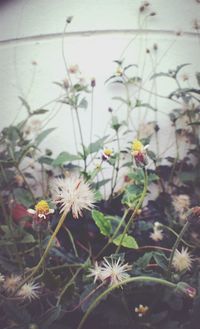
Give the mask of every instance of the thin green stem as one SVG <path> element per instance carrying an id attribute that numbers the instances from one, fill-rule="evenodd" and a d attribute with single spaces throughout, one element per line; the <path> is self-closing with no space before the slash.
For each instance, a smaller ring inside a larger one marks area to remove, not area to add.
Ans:
<path id="1" fill-rule="evenodd" d="M 162 225 L 164 224 L 160 225 L 165 228 L 175 235 L 177 237 L 180 235 L 177 233 L 171 228 L 166 225 Z M 185 244 L 187 246 L 191 248 L 196 248 L 196 246 L 194 245 L 192 245 L 187 242 L 183 239 L 181 239 L 181 242 Z"/>
<path id="2" fill-rule="evenodd" d="M 48 255 L 49 249 L 51 248 L 53 241 L 57 235 L 64 222 L 68 212 L 66 211 L 65 210 L 60 218 L 58 223 L 50 239 L 49 240 L 45 250 L 40 260 L 37 265 L 33 268 L 33 270 L 30 275 L 27 276 L 21 283 L 15 291 L 14 294 L 15 295 L 18 290 L 27 282 L 33 278 L 34 276 L 39 270 L 45 260 L 47 255 Z"/>
<path id="3" fill-rule="evenodd" d="M 139 200 L 135 208 L 134 209 L 133 213 L 130 218 L 122 234 L 122 236 L 119 244 L 116 250 L 116 253 L 119 253 L 121 246 L 123 242 L 123 240 L 129 229 L 135 216 L 136 215 L 138 210 L 141 206 L 143 202 L 146 195 L 148 184 L 148 178 L 146 169 L 144 169 L 144 184 L 143 191 Z"/>
<path id="4" fill-rule="evenodd" d="M 63 225 L 64 230 L 66 230 L 66 232 L 67 232 L 73 248 L 75 256 L 78 257 L 78 253 L 75 245 L 73 237 L 70 231 L 67 227 L 66 225 Z"/>
<path id="5" fill-rule="evenodd" d="M 117 184 L 117 181 L 119 173 L 120 155 L 120 143 L 119 134 L 118 130 L 116 130 L 116 134 L 117 142 L 118 152 L 116 162 L 116 168 L 114 165 L 115 173 L 116 171 L 115 175 L 115 179 L 113 176 L 114 183 L 113 181 L 113 185 L 111 191 L 111 198 L 112 198 L 115 188 Z"/>
<path id="6" fill-rule="evenodd" d="M 97 305 L 102 299 L 114 290 L 126 284 L 137 282 L 151 282 L 163 285 L 168 287 L 174 289 L 178 286 L 177 285 L 166 280 L 152 277 L 145 276 L 142 276 L 138 277 L 134 277 L 130 278 L 112 286 L 111 286 L 99 295 L 88 308 L 87 312 L 84 315 L 77 329 L 81 329 L 91 312 Z"/>
<path id="7" fill-rule="evenodd" d="M 59 293 L 58 299 L 56 305 L 57 306 L 59 305 L 62 299 L 62 298 L 69 287 L 73 284 L 75 279 L 79 273 L 82 269 L 83 268 L 79 268 L 72 277 L 66 284 L 63 288 L 60 294 Z"/>
<path id="8" fill-rule="evenodd" d="M 86 162 L 87 157 L 85 149 L 83 136 L 82 131 L 80 120 L 78 110 L 79 109 L 75 108 L 75 112 L 78 125 L 79 132 L 81 141 L 81 143 L 83 151 L 83 156 L 84 166 L 84 170 L 86 173 L 87 165 L 87 160 Z"/>
<path id="9" fill-rule="evenodd" d="M 181 242 L 183 236 L 187 230 L 190 224 L 190 223 L 188 220 L 183 227 L 174 244 L 172 250 L 169 261 L 167 273 L 168 277 L 172 276 L 171 275 L 172 266 L 174 255 L 178 247 L 180 242 Z"/>

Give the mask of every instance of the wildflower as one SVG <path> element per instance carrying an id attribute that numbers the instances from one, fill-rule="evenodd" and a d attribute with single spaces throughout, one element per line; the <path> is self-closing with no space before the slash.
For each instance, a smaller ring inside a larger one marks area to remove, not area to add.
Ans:
<path id="1" fill-rule="evenodd" d="M 89 269 L 90 273 L 88 276 L 89 277 L 94 276 L 94 282 L 95 284 L 97 280 L 99 280 L 103 281 L 102 271 L 102 267 L 97 264 L 99 263 L 95 262 L 94 267 L 95 268 Z"/>
<path id="2" fill-rule="evenodd" d="M 129 274 L 126 273 L 126 272 L 131 270 L 132 266 L 131 266 L 126 263 L 127 264 L 123 264 L 124 262 L 119 257 L 118 260 L 112 259 L 111 260 L 111 264 L 104 256 L 104 262 L 102 263 L 101 272 L 102 280 L 109 280 L 110 284 L 110 285 L 114 285 L 120 283 L 129 278 Z"/>
<path id="3" fill-rule="evenodd" d="M 90 210 L 93 206 L 94 200 L 94 194 L 90 189 L 88 184 L 82 179 L 75 176 L 70 176 L 63 179 L 59 178 L 54 180 L 52 184 L 53 200 L 54 203 L 60 206 L 60 213 L 67 211 L 67 212 L 72 211 L 73 217 L 77 219 L 80 216 L 82 216 L 82 209 L 86 209 Z"/>
<path id="4" fill-rule="evenodd" d="M 0 273 L 0 284 L 2 284 L 5 280 L 5 276 Z"/>
<path id="5" fill-rule="evenodd" d="M 181 252 L 176 249 L 173 259 L 172 263 L 176 271 L 181 272 L 184 270 L 189 270 L 191 269 L 193 260 L 189 253 L 187 248 L 184 249 L 183 246 Z"/>
<path id="6" fill-rule="evenodd" d="M 102 152 L 102 160 L 108 160 L 113 154 L 113 150 L 109 148 L 104 148 L 104 150 Z"/>
<path id="7" fill-rule="evenodd" d="M 39 297 L 39 293 L 40 285 L 38 283 L 30 282 L 29 283 L 25 283 L 20 289 L 17 293 L 17 296 L 23 299 L 28 299 L 30 302 L 33 299 L 37 299 Z"/>
<path id="8" fill-rule="evenodd" d="M 150 234 L 150 238 L 156 242 L 163 240 L 163 230 L 158 227 L 160 227 L 160 223 L 159 222 L 155 222 L 153 228 L 153 232 Z"/>
<path id="9" fill-rule="evenodd" d="M 200 224 L 200 207 L 196 206 L 196 207 L 191 208 L 186 215 L 188 221 L 192 224 Z"/>
<path id="10" fill-rule="evenodd" d="M 188 195 L 184 194 L 179 194 L 181 195 L 174 196 L 173 201 L 173 205 L 176 211 L 178 212 L 182 212 L 188 210 L 190 205 L 190 199 Z"/>
<path id="11" fill-rule="evenodd" d="M 148 146 L 149 145 L 144 146 L 140 141 L 136 139 L 136 140 L 133 141 L 132 146 L 132 154 L 135 160 L 137 166 L 142 167 L 148 164 L 147 156 L 146 153 L 146 149 Z"/>
<path id="12" fill-rule="evenodd" d="M 141 304 L 137 307 L 135 307 L 135 313 L 139 313 L 138 314 L 139 317 L 143 317 L 145 315 L 147 315 L 145 314 L 149 311 L 149 307 L 148 306 L 144 306 Z"/>
<path id="13" fill-rule="evenodd" d="M 54 213 L 54 209 L 50 209 L 48 203 L 44 200 L 39 201 L 35 206 L 35 209 L 29 209 L 27 210 L 29 214 L 30 214 L 34 215 L 40 219 L 44 219 L 44 221 L 47 217 L 49 215 Z"/>
<path id="14" fill-rule="evenodd" d="M 123 74 L 123 70 L 121 66 L 118 66 L 115 73 L 116 76 L 122 76 Z"/>
<path id="15" fill-rule="evenodd" d="M 197 292 L 195 288 L 191 287 L 191 286 L 184 282 L 179 282 L 177 285 L 177 286 L 176 290 L 181 293 L 182 293 L 191 298 L 195 298 Z"/>
<path id="16" fill-rule="evenodd" d="M 6 277 L 6 279 L 4 281 L 3 287 L 6 291 L 8 293 L 13 293 L 16 289 L 21 280 L 21 276 L 13 274 L 10 275 L 12 276 Z"/>
<path id="17" fill-rule="evenodd" d="M 69 68 L 69 72 L 72 74 L 75 74 L 79 72 L 79 67 L 76 63 L 75 65 L 71 65 Z"/>
<path id="18" fill-rule="evenodd" d="M 96 81 L 95 78 L 92 78 L 91 81 L 91 86 L 93 89 L 96 85 Z"/>

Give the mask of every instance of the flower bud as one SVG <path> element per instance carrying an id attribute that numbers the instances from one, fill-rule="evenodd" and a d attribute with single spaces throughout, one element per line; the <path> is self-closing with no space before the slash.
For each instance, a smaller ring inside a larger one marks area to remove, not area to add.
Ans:
<path id="1" fill-rule="evenodd" d="M 195 298 L 196 294 L 197 293 L 195 288 L 192 287 L 185 282 L 179 282 L 177 285 L 176 291 L 181 293 L 191 298 Z"/>

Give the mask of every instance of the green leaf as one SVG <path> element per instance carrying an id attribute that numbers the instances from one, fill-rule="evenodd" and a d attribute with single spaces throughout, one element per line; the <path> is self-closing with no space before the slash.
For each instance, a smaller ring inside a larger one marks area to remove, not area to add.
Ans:
<path id="1" fill-rule="evenodd" d="M 21 244 L 26 243 L 35 243 L 35 240 L 32 234 L 28 233 L 25 233 L 27 234 L 23 237 L 24 238 L 20 240 L 19 243 L 23 243 Z"/>
<path id="2" fill-rule="evenodd" d="M 138 245 L 136 241 L 133 237 L 126 234 L 125 235 L 121 244 L 124 247 L 132 249 L 138 249 Z M 118 237 L 113 240 L 113 243 L 118 246 L 120 244 L 122 237 L 123 234 L 120 234 Z"/>
<path id="3" fill-rule="evenodd" d="M 153 255 L 153 253 L 152 252 L 148 252 L 146 253 L 135 262 L 135 265 L 143 269 L 145 269 L 150 262 Z"/>
<path id="4" fill-rule="evenodd" d="M 106 236 L 110 236 L 111 231 L 112 227 L 109 221 L 105 218 L 104 214 L 96 210 L 93 210 L 92 213 L 92 217 L 94 220 L 101 233 Z"/>
<path id="5" fill-rule="evenodd" d="M 78 105 L 79 108 L 84 108 L 85 110 L 88 106 L 88 103 L 86 99 L 84 98 L 83 98 Z"/>
<path id="6" fill-rule="evenodd" d="M 108 136 L 109 135 L 105 136 L 97 140 L 96 142 L 89 144 L 89 146 L 85 149 L 87 154 L 89 154 L 97 152 L 103 148 L 104 143 Z"/>
<path id="7" fill-rule="evenodd" d="M 51 128 L 47 129 L 42 132 L 37 136 L 35 140 L 36 146 L 38 146 L 51 132 L 55 130 L 55 128 Z"/>
<path id="8" fill-rule="evenodd" d="M 45 312 L 41 317 L 39 320 L 39 322 L 42 326 L 43 329 L 48 329 L 51 324 L 59 318 L 61 311 L 61 305 L 59 305 L 57 306 L 53 307 Z"/>
<path id="9" fill-rule="evenodd" d="M 44 109 L 38 109 L 34 111 L 33 110 L 32 115 L 40 115 L 48 112 L 50 110 Z"/>
<path id="10" fill-rule="evenodd" d="M 166 270 L 168 266 L 168 260 L 166 256 L 163 253 L 155 252 L 153 253 L 153 257 L 155 261 L 162 269 Z"/>
<path id="11" fill-rule="evenodd" d="M 66 162 L 72 162 L 70 161 L 80 160 L 80 156 L 71 154 L 67 152 L 63 151 L 65 152 L 61 152 L 57 157 L 52 163 L 53 166 L 60 166 L 62 165 Z"/>
<path id="12" fill-rule="evenodd" d="M 31 109 L 29 104 L 28 103 L 23 97 L 19 96 L 18 98 L 21 100 L 22 104 L 27 110 L 27 111 L 30 115 L 31 112 Z"/>
<path id="13" fill-rule="evenodd" d="M 38 161 L 39 163 L 48 165 L 52 165 L 53 159 L 49 157 L 45 156 L 43 156 L 39 158 Z"/>
<path id="14" fill-rule="evenodd" d="M 29 191 L 22 188 L 15 188 L 13 191 L 15 198 L 17 202 L 18 203 L 23 205 L 28 208 L 29 207 L 33 204 L 33 199 Z"/>

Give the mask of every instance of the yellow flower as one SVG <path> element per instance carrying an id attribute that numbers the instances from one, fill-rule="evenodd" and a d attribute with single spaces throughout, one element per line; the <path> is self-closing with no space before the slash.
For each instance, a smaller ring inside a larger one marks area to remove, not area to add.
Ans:
<path id="1" fill-rule="evenodd" d="M 48 203 L 44 200 L 39 201 L 35 206 L 35 209 L 30 209 L 26 210 L 32 215 L 36 215 L 38 218 L 42 219 L 46 219 L 46 215 L 47 216 L 54 213 L 54 209 L 50 209 Z"/>
<path id="2" fill-rule="evenodd" d="M 49 210 L 49 206 L 47 202 L 43 200 L 39 201 L 35 206 L 35 209 L 37 213 L 42 214 L 46 214 L 48 213 L 50 209 Z"/>
<path id="3" fill-rule="evenodd" d="M 116 70 L 115 75 L 118 76 L 122 76 L 123 74 L 123 69 L 119 66 Z"/>
<path id="4" fill-rule="evenodd" d="M 132 151 L 135 152 L 142 152 L 144 150 L 144 146 L 143 145 L 139 140 L 135 139 L 132 144 Z"/>
<path id="5" fill-rule="evenodd" d="M 139 317 L 143 317 L 145 315 L 147 315 L 145 314 L 149 311 L 149 307 L 148 306 L 144 306 L 141 304 L 137 307 L 135 307 L 135 312 L 139 314 L 138 315 Z"/>
<path id="6" fill-rule="evenodd" d="M 139 167 L 143 167 L 147 165 L 148 163 L 147 155 L 146 153 L 146 149 L 148 146 L 149 145 L 144 146 L 139 140 L 135 139 L 132 144 L 132 154 L 135 160 L 136 165 Z"/>
<path id="7" fill-rule="evenodd" d="M 112 156 L 113 152 L 113 150 L 108 148 L 104 148 L 104 151 L 103 149 L 102 154 L 103 160 L 106 160 Z"/>

